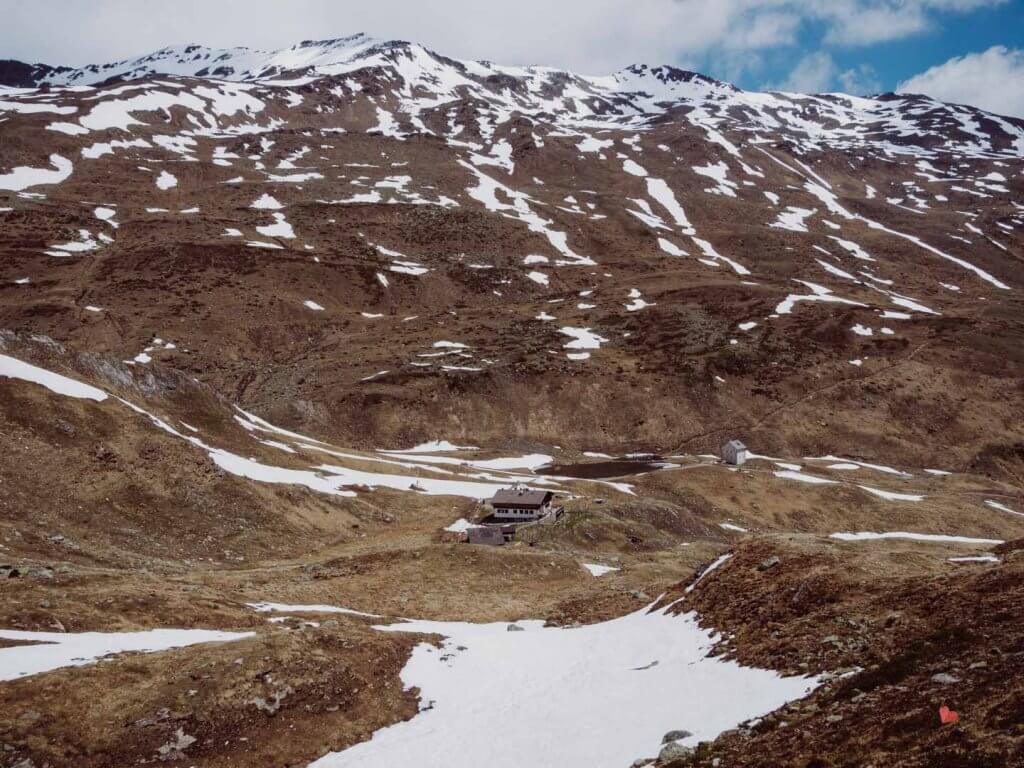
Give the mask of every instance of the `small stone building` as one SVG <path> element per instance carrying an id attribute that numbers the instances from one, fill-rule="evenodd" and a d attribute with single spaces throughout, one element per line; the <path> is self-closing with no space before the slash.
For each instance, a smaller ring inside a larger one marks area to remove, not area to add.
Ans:
<path id="1" fill-rule="evenodd" d="M 467 541 L 471 544 L 498 546 L 504 545 L 508 539 L 504 531 L 502 526 L 495 526 L 475 526 L 467 529 Z"/>
<path id="2" fill-rule="evenodd" d="M 740 466 L 744 464 L 748 457 L 748 449 L 741 441 L 734 439 L 725 443 L 721 449 L 721 457 L 726 464 L 736 466 Z"/>
<path id="3" fill-rule="evenodd" d="M 549 491 L 533 490 L 521 485 L 516 485 L 511 488 L 501 489 L 488 501 L 494 512 L 494 520 L 504 522 L 526 522 L 535 521 L 548 515 L 552 510 L 553 493 Z"/>

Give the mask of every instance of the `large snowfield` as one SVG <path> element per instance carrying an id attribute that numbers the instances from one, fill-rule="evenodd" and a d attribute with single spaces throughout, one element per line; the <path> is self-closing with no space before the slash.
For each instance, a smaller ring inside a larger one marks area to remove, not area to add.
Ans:
<path id="1" fill-rule="evenodd" d="M 459 622 L 411 621 L 375 627 L 381 631 L 435 634 L 445 637 L 438 648 L 428 642 L 417 645 L 401 675 L 405 688 L 419 688 L 420 712 L 410 720 L 377 731 L 370 740 L 313 762 L 314 768 L 396 768 L 416 765 L 425 768 L 621 767 L 630 765 L 636 758 L 657 755 L 665 732 L 683 729 L 693 734 L 682 743 L 689 745 L 709 739 L 747 719 L 763 715 L 813 690 L 820 681 L 810 677 L 782 677 L 777 673 L 707 656 L 718 636 L 698 626 L 694 613 L 677 615 L 645 609 L 610 621 L 573 628 L 544 627 L 541 621 L 519 621 L 511 632 L 509 623 L 476 624 Z"/>

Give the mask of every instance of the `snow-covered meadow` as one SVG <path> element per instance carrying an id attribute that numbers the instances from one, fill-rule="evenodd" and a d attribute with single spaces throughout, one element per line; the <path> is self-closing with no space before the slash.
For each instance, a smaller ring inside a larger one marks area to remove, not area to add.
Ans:
<path id="1" fill-rule="evenodd" d="M 666 609 L 644 609 L 610 621 L 572 628 L 546 627 L 539 620 L 477 624 L 463 622 L 407 621 L 375 627 L 381 631 L 440 635 L 440 647 L 428 642 L 418 644 L 401 674 L 405 687 L 419 689 L 420 713 L 411 719 L 377 731 L 371 739 L 313 762 L 311 768 L 434 766 L 449 768 L 556 766 L 563 768 L 630 765 L 637 757 L 657 755 L 665 732 L 683 729 L 693 734 L 681 742 L 690 746 L 810 693 L 821 681 L 813 677 L 782 677 L 774 671 L 743 667 L 736 662 L 707 656 L 718 636 L 698 626 L 694 613 L 673 615 Z"/>

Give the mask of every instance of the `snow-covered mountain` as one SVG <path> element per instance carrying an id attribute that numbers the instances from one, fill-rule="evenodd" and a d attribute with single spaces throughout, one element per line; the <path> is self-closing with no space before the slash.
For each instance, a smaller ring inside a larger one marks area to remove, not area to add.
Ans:
<path id="1" fill-rule="evenodd" d="M 386 271 L 405 275 L 396 285 L 380 270 L 359 301 L 371 305 L 400 297 L 413 315 L 422 312 L 422 284 L 443 280 L 427 293 L 509 295 L 521 279 L 545 289 L 586 279 L 561 267 L 595 268 L 623 247 L 636 256 L 627 273 L 666 259 L 670 271 L 708 270 L 776 286 L 774 321 L 799 302 L 868 307 L 880 301 L 938 316 L 944 293 L 927 303 L 910 296 L 964 278 L 1005 291 L 1013 284 L 1016 230 L 1024 223 L 1019 170 L 1024 153 L 1024 122 L 920 96 L 756 93 L 675 68 L 637 65 L 610 76 L 588 77 L 550 68 L 456 61 L 412 43 L 375 41 L 360 35 L 268 52 L 172 47 L 135 60 L 73 70 L 48 70 L 37 88 L 8 88 L 0 101 L 0 188 L 16 195 L 12 208 L 71 195 L 64 203 L 77 211 L 85 200 L 104 199 L 104 211 L 164 215 L 171 194 L 224 247 L 321 250 L 326 233 L 307 231 L 312 204 L 329 211 L 433 211 L 482 217 L 476 240 L 441 238 L 437 251 L 413 244 L 402 229 L 382 231 L 367 245 Z M 29 224 L 24 237 L 39 237 L 38 254 L 103 253 L 124 248 L 128 232 L 86 210 L 86 220 L 60 235 L 42 235 Z M 442 276 L 447 267 L 479 246 L 491 254 L 468 284 Z M 601 346 L 596 334 L 578 336 L 575 344 Z M 518 243 L 512 250 L 496 245 L 512 233 Z M 242 241 L 216 235 L 215 223 Z M 580 301 L 586 316 L 593 302 Z"/>
<path id="2" fill-rule="evenodd" d="M 591 362 L 607 344 L 664 366 L 676 358 L 637 330 L 613 330 L 620 323 L 655 321 L 673 302 L 651 295 L 674 281 L 756 293 L 757 309 L 724 308 L 747 328 L 789 326 L 792 316 L 825 312 L 943 317 L 964 304 L 961 283 L 1012 295 L 1018 277 L 1024 122 L 920 96 L 756 93 L 673 67 L 636 65 L 609 76 L 589 77 L 546 67 L 517 67 L 451 59 L 413 43 L 375 40 L 360 35 L 269 52 L 190 46 L 164 49 L 139 59 L 73 70 L 38 67 L 37 87 L 6 89 L 0 101 L 0 190 L 19 225 L 1 234 L 49 275 L 61 258 L 60 280 L 73 275 L 96 291 L 90 260 L 114 254 L 143 258 L 146 228 L 159 222 L 169 241 L 250 257 L 255 250 L 283 251 L 309 264 L 280 276 L 303 323 L 335 316 L 324 287 L 347 296 L 343 316 L 378 318 L 385 310 L 418 318 L 432 314 L 431 301 L 476 303 L 500 296 L 542 345 L 601 379 L 605 373 Z M 375 323 L 370 333 L 388 342 L 369 346 L 345 388 L 396 370 L 419 377 L 500 370 L 518 357 L 515 342 L 497 327 L 479 349 L 453 347 L 458 362 L 423 356 L 410 326 Z M 216 356 L 221 344 L 249 346 L 249 332 L 203 321 L 193 329 L 192 355 L 211 355 L 201 366 L 226 374 Z M 169 354 L 147 337 L 121 341 L 127 359 Z M 219 283 L 204 266 L 170 277 L 206 293 Z M 594 279 L 615 280 L 625 301 L 596 299 Z M 868 317 L 849 323 L 856 339 L 878 338 Z M 45 209 L 55 204 L 68 224 L 55 231 Z M 837 362 L 844 367 L 864 357 L 841 348 Z M 772 398 L 776 390 L 751 382 L 751 393 Z M 562 334 L 555 345 L 546 325 L 558 318 Z M 724 326 L 713 337 L 740 345 Z M 165 312 L 157 300 L 135 311 Z M 223 299 L 239 313 L 238 295 Z M 392 222 L 368 227 L 375 215 Z"/>
<path id="3" fill-rule="evenodd" d="M 874 765 L 926 764 L 1009 765 L 1022 753 L 1005 704 L 1021 700 L 1021 625 L 1024 446 L 1024 122 L 921 96 L 757 93 L 667 66 L 637 65 L 604 77 L 452 59 L 415 44 L 353 37 L 269 52 L 172 47 L 132 61 L 74 69 L 0 62 L 0 69 L 0 237 L 0 633 L 2 764 L 96 768 L 148 760 L 184 765 L 422 765 L 535 764 L 554 756 L 568 768 L 620 765 L 661 752 L 683 761 L 700 741 L 700 765 L 845 765 L 853 753 Z M 565 515 L 517 532 L 517 545 L 484 549 L 458 543 L 483 522 L 480 500 L 518 483 L 557 494 Z M 936 721 L 939 685 L 965 715 L 962 730 Z M 732 438 L 751 447 L 747 464 L 727 467 L 714 456 Z M 425 644 L 401 629 L 449 637 Z"/>
<path id="4" fill-rule="evenodd" d="M 379 85 L 399 97 L 402 112 L 418 119 L 423 111 L 460 98 L 481 100 L 497 113 L 494 120 L 504 123 L 514 111 L 561 126 L 578 128 L 646 126 L 656 119 L 674 118 L 673 110 L 684 110 L 687 121 L 707 127 L 711 141 L 718 140 L 713 129 L 723 121 L 761 141 L 778 134 L 806 148 L 839 147 L 899 152 L 943 146 L 952 151 L 1024 154 L 1024 121 L 988 114 L 973 108 L 939 103 L 927 97 L 886 94 L 872 99 L 841 94 L 810 95 L 748 92 L 701 75 L 668 66 L 635 65 L 609 76 L 589 77 L 547 67 L 502 66 L 487 62 L 452 60 L 411 42 L 374 40 L 361 34 L 339 39 L 302 42 L 290 48 L 269 52 L 241 48 L 213 49 L 198 44 L 166 48 L 138 58 L 74 69 L 7 62 L 9 71 L 23 74 L 5 79 L 0 69 L 0 83 L 59 87 L 86 86 L 168 76 L 257 84 L 270 88 L 297 88 L 321 80 L 353 80 L 379 72 L 388 75 Z"/>
<path id="5" fill-rule="evenodd" d="M 378 46 L 378 42 L 360 34 L 349 37 L 322 41 L 304 41 L 290 48 L 272 52 L 242 48 L 216 49 L 194 44 L 169 47 L 135 58 L 98 65 L 88 65 L 80 68 L 54 67 L 44 64 L 35 65 L 35 82 L 40 85 L 92 85 L 116 79 L 129 80 L 155 75 L 173 75 L 234 80 L 254 80 L 280 77 L 283 73 L 344 64 Z"/>

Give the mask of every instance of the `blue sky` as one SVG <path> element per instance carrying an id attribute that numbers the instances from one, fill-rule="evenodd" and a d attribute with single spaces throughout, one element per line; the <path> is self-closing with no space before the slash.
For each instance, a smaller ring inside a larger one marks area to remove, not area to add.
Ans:
<path id="1" fill-rule="evenodd" d="M 878 72 L 887 89 L 932 66 L 971 52 L 980 52 L 998 44 L 1012 48 L 1024 48 L 1024 0 L 1015 0 L 1000 7 L 981 9 L 966 15 L 943 14 L 939 16 L 933 29 L 896 42 L 884 43 L 858 50 L 845 50 L 834 54 L 841 67 L 847 68 L 868 61 Z"/>
<path id="2" fill-rule="evenodd" d="M 0 57 L 77 66 L 139 56 L 168 45 L 198 43 L 219 47 L 283 48 L 305 39 L 325 39 L 363 32 L 378 38 L 412 40 L 453 58 L 490 60 L 499 63 L 549 65 L 588 74 L 607 74 L 633 63 L 672 63 L 750 88 L 865 93 L 905 88 L 946 100 L 971 103 L 997 112 L 1024 117 L 1024 0 L 428 0 L 180 0 L 158 3 L 129 0 L 45 0 L 0 0 Z"/>
<path id="3" fill-rule="evenodd" d="M 730 78 L 730 67 L 715 61 L 714 55 L 708 56 L 704 63 L 708 74 L 732 81 L 744 88 L 755 89 L 782 83 L 804 57 L 823 50 L 830 55 L 838 72 L 859 71 L 881 90 L 893 90 L 897 84 L 949 59 L 971 53 L 979 53 L 998 45 L 1013 49 L 1024 49 L 1024 0 L 1013 0 L 1000 5 L 978 8 L 968 12 L 936 11 L 930 15 L 930 25 L 925 29 L 894 40 L 856 45 L 831 44 L 823 42 L 828 26 L 821 21 L 809 20 L 803 22 L 795 44 L 778 46 L 762 53 L 760 64 L 741 72 L 739 77 Z M 679 59 L 681 63 L 687 60 L 684 53 Z"/>

